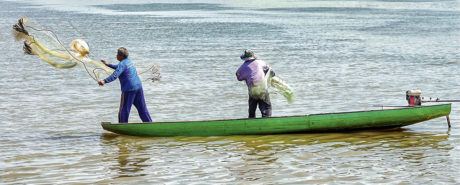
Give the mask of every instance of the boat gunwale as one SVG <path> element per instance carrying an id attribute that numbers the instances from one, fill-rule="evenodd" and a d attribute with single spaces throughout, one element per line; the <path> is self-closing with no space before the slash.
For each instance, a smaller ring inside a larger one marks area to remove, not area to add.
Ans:
<path id="1" fill-rule="evenodd" d="M 122 125 L 143 124 L 162 124 L 183 123 L 187 123 L 206 122 L 210 122 L 231 121 L 243 120 L 262 119 L 282 118 L 293 117 L 302 117 L 311 116 L 322 115 L 343 114 L 352 113 L 371 112 L 382 111 L 395 110 L 412 109 L 417 108 L 421 108 L 439 106 L 451 105 L 451 103 L 447 103 L 443 104 L 428 105 L 416 106 L 386 106 L 389 107 L 398 107 L 396 108 L 383 109 L 373 110 L 351 111 L 343 112 L 319 113 L 302 115 L 284 116 L 280 116 L 264 118 L 246 118 L 228 119 L 206 120 L 184 121 L 177 121 L 155 122 L 141 122 L 125 123 L 121 123 L 101 122 L 101 126 L 108 125 Z"/>

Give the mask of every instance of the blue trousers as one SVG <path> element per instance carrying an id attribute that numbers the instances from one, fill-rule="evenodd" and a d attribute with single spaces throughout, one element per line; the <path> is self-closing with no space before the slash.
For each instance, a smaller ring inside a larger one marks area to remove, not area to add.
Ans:
<path id="1" fill-rule="evenodd" d="M 142 121 L 145 122 L 152 122 L 152 120 L 149 114 L 148 110 L 146 106 L 144 97 L 143 90 L 141 87 L 140 89 L 133 91 L 126 92 L 122 92 L 118 117 L 119 119 L 119 123 L 127 123 L 132 105 L 134 104 Z"/>

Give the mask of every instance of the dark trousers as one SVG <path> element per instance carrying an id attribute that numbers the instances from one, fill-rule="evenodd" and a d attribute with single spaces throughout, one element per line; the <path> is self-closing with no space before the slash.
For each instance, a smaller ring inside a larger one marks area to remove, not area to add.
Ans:
<path id="1" fill-rule="evenodd" d="M 249 118 L 255 118 L 256 113 L 255 112 L 257 108 L 258 105 L 262 115 L 262 117 L 271 117 L 272 109 L 270 100 L 269 95 L 269 93 L 265 93 L 265 95 L 263 99 L 258 98 L 254 98 L 250 96 L 248 101 L 249 105 L 249 109 L 248 110 L 249 114 Z"/>
<path id="2" fill-rule="evenodd" d="M 119 112 L 118 119 L 119 117 L 119 123 L 127 123 L 132 105 L 134 104 L 134 105 L 138 111 L 140 117 L 143 122 L 152 122 L 152 120 L 149 114 L 148 110 L 146 106 L 144 97 L 143 90 L 141 87 L 140 89 L 133 91 L 126 92 L 122 92 L 121 97 Z"/>

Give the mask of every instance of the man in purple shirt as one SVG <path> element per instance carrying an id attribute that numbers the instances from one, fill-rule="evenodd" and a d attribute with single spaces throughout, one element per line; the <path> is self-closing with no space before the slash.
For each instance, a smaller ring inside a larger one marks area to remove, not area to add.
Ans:
<path id="1" fill-rule="evenodd" d="M 255 112 L 258 105 L 260 110 L 263 117 L 270 117 L 272 111 L 271 104 L 268 91 L 268 84 L 267 86 L 269 76 L 272 75 L 274 76 L 274 73 L 271 69 L 268 64 L 261 60 L 257 59 L 252 51 L 245 50 L 244 53 L 240 57 L 244 62 L 239 68 L 236 73 L 237 79 L 240 81 L 245 80 L 247 87 L 248 85 L 249 101 L 248 99 L 249 107 L 248 111 L 249 113 L 249 118 L 255 118 Z"/>

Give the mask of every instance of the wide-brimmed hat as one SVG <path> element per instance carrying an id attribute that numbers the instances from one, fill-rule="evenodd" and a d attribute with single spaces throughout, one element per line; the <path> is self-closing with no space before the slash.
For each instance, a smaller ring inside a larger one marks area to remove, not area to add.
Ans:
<path id="1" fill-rule="evenodd" d="M 250 50 L 245 50 L 243 54 L 241 55 L 240 56 L 241 59 L 246 61 L 249 60 L 254 60 L 258 58 L 256 56 L 255 58 L 254 52 Z"/>

